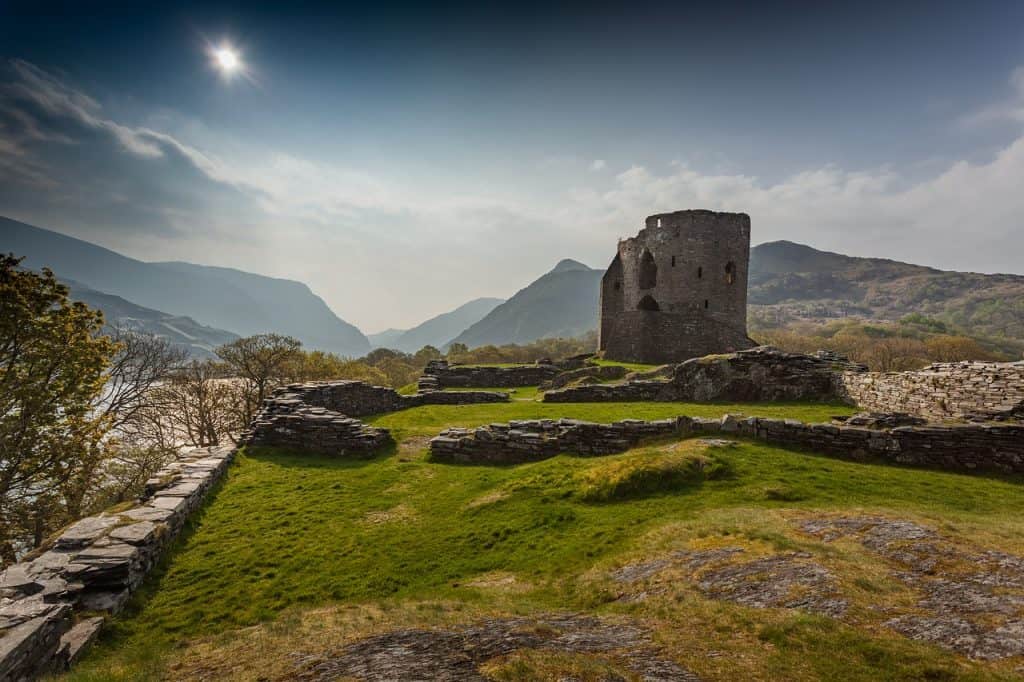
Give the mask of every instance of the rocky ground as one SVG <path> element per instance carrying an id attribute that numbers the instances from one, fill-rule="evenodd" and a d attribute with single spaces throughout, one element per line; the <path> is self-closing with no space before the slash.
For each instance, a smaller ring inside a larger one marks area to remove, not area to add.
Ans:
<path id="1" fill-rule="evenodd" d="M 585 654 L 599 659 L 603 679 L 608 681 L 634 679 L 650 682 L 684 682 L 700 680 L 697 676 L 662 656 L 653 645 L 646 629 L 631 620 L 610 620 L 577 614 L 554 614 L 535 618 L 512 618 L 484 620 L 463 629 L 402 629 L 359 640 L 333 653 L 313 656 L 297 655 L 295 679 L 311 682 L 344 679 L 404 682 L 485 682 L 491 678 L 481 673 L 481 667 L 526 650 L 571 654 Z"/>

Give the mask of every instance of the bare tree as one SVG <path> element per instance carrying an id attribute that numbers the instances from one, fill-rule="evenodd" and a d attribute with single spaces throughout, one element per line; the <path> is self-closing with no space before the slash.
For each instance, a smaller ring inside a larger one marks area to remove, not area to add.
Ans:
<path id="1" fill-rule="evenodd" d="M 234 374 L 247 382 L 248 388 L 242 416 L 243 421 L 248 424 L 271 388 L 281 382 L 287 375 L 289 367 L 294 365 L 301 352 L 301 342 L 292 337 L 271 333 L 242 338 L 216 349 L 216 354 L 230 369 Z"/>
<path id="2" fill-rule="evenodd" d="M 224 369 L 214 361 L 192 361 L 178 370 L 167 383 L 158 389 L 162 419 L 176 437 L 188 444 L 197 447 L 219 445 L 225 437 L 233 437 L 249 423 L 240 419 L 242 411 L 239 404 L 245 401 L 244 388 L 238 380 L 224 377 Z"/>

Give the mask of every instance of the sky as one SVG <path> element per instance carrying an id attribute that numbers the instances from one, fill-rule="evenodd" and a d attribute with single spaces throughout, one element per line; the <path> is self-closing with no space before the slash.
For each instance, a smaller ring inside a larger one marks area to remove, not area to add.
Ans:
<path id="1" fill-rule="evenodd" d="M 306 282 L 340 316 L 368 333 L 410 326 L 480 296 L 508 297 L 567 256 L 602 269 L 613 257 L 617 239 L 635 234 L 649 214 L 689 208 L 742 211 L 751 215 L 753 244 L 783 239 L 853 255 L 886 257 L 948 269 L 1024 274 L 1024 2 L 692 3 L 565 4 L 295 3 L 53 3 L 2 0 L 0 4 L 0 214 L 90 241 L 146 261 L 178 260 L 231 267 Z M 213 51 L 227 48 L 239 57 L 240 68 L 228 74 L 216 65 Z"/>

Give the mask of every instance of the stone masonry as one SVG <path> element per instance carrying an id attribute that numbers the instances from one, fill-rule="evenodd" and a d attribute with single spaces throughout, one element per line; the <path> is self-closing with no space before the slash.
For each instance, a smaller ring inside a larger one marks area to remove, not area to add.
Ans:
<path id="1" fill-rule="evenodd" d="M 704 210 L 687 210 L 649 216 L 638 235 L 619 242 L 616 255 L 602 279 L 600 297 L 599 347 L 607 359 L 658 364 L 678 362 L 712 353 L 729 352 L 755 346 L 748 336 L 746 327 L 747 277 L 750 246 L 750 217 L 741 213 L 723 213 Z"/>
<path id="2" fill-rule="evenodd" d="M 544 402 L 691 401 L 701 402 L 720 401 L 750 401 L 839 400 L 836 385 L 838 373 L 856 366 L 837 356 L 787 353 L 769 346 L 755 348 L 723 355 L 713 355 L 692 359 L 674 366 L 665 380 L 634 380 L 619 384 L 596 384 L 570 387 L 545 393 Z"/>
<path id="3" fill-rule="evenodd" d="M 841 390 L 845 398 L 867 410 L 905 412 L 936 421 L 965 419 L 1024 418 L 1024 362 L 1004 363 L 982 362 L 935 363 L 919 371 L 903 372 L 851 374 L 845 372 L 841 377 Z"/>
<path id="4" fill-rule="evenodd" d="M 734 434 L 785 446 L 796 447 L 843 459 L 862 460 L 877 459 L 900 464 L 959 471 L 986 471 L 1004 473 L 1024 473 L 1024 424 L 981 424 L 902 426 L 893 428 L 870 428 L 837 424 L 805 424 L 798 421 L 727 415 L 718 420 L 680 417 L 655 421 L 625 420 L 611 424 L 598 424 L 573 420 L 536 420 L 494 424 L 474 429 L 447 429 L 430 441 L 431 458 L 437 461 L 486 464 L 509 464 L 541 460 L 564 452 L 582 455 L 607 454 L 625 451 L 645 438 L 669 436 L 676 437 L 714 433 Z M 876 418 L 872 421 L 878 425 L 885 421 Z"/>
<path id="5" fill-rule="evenodd" d="M 189 517 L 200 507 L 215 484 L 222 478 L 235 454 L 233 446 L 194 449 L 158 472 L 146 485 L 145 492 L 137 505 L 124 511 L 106 512 L 77 521 L 46 547 L 0 572 L 0 682 L 10 682 L 34 679 L 46 673 L 67 669 L 96 637 L 106 614 L 117 614 L 180 533 Z"/>
<path id="6" fill-rule="evenodd" d="M 550 362 L 510 366 L 476 365 L 450 365 L 446 360 L 434 360 L 429 362 L 424 370 L 424 377 L 436 388 L 459 388 L 514 387 L 535 386 L 551 379 L 562 371 L 561 367 Z M 427 384 L 421 384 L 422 389 Z"/>

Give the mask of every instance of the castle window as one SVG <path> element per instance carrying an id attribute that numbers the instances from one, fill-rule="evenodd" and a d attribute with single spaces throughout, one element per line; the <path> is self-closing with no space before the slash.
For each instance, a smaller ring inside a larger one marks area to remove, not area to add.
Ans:
<path id="1" fill-rule="evenodd" d="M 662 225 L 662 220 L 663 219 L 659 218 L 657 220 L 657 227 L 661 227 Z"/>
<path id="2" fill-rule="evenodd" d="M 646 247 L 640 256 L 638 284 L 640 290 L 653 289 L 657 283 L 657 267 L 653 255 Z"/>
<path id="3" fill-rule="evenodd" d="M 654 298 L 649 295 L 645 295 L 640 301 L 637 306 L 637 310 L 654 311 L 659 311 L 660 307 Z"/>
<path id="4" fill-rule="evenodd" d="M 621 290 L 622 285 L 621 281 L 615 281 L 613 287 L 614 285 L 614 290 L 618 291 Z"/>
<path id="5" fill-rule="evenodd" d="M 726 281 L 727 284 L 732 284 L 735 282 L 736 274 L 736 268 L 735 264 L 731 260 L 725 265 Z"/>
<path id="6" fill-rule="evenodd" d="M 706 299 L 704 301 L 704 308 L 707 309 L 709 308 L 709 301 L 710 300 Z"/>
<path id="7" fill-rule="evenodd" d="M 697 275 L 698 279 L 701 279 L 702 277 L 702 268 L 703 267 L 699 266 L 697 271 Z"/>
<path id="8" fill-rule="evenodd" d="M 676 257 L 674 254 L 671 258 L 671 266 L 674 267 L 676 266 Z"/>

